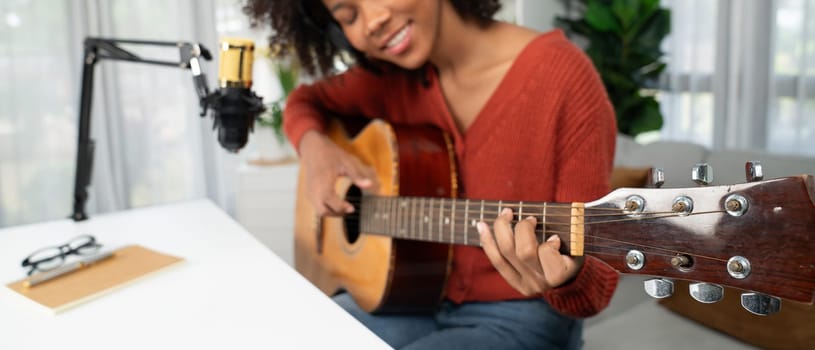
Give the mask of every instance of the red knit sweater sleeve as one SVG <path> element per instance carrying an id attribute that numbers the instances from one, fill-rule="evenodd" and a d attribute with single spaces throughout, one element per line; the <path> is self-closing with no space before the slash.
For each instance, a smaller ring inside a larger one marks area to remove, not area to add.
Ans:
<path id="1" fill-rule="evenodd" d="M 568 82 L 563 82 L 566 95 L 558 126 L 558 133 L 560 137 L 558 142 L 559 155 L 555 201 L 559 202 L 590 201 L 600 198 L 610 191 L 609 181 L 612 168 L 616 138 L 616 121 L 613 110 L 600 79 L 588 58 L 574 48 L 565 50 L 567 56 L 571 56 L 568 72 Z M 587 317 L 598 313 L 607 307 L 615 291 L 618 280 L 618 274 L 608 266 L 595 258 L 588 256 L 576 277 L 570 283 L 546 292 L 544 296 L 553 307 L 563 313 L 576 317 Z"/>
<path id="2" fill-rule="evenodd" d="M 343 74 L 320 80 L 310 85 L 303 85 L 294 90 L 287 99 L 283 123 L 283 129 L 291 143 L 299 151 L 300 140 L 305 132 L 314 129 L 324 131 L 326 116 L 357 116 L 380 117 L 384 116 L 386 92 L 395 90 L 391 85 L 389 90 L 389 75 L 377 75 L 361 68 L 353 68 Z"/>

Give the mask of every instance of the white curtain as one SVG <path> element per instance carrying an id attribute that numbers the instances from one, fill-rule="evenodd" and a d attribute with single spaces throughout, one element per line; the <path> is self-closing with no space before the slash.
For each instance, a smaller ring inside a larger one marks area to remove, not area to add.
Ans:
<path id="1" fill-rule="evenodd" d="M 663 0 L 663 5 L 672 10 L 672 30 L 663 47 L 667 53 L 668 71 L 664 78 L 659 96 L 666 123 L 656 138 L 691 141 L 718 149 L 727 148 L 761 150 L 786 154 L 815 155 L 815 78 L 815 36 L 812 32 L 815 28 L 815 2 L 803 0 L 750 1 L 728 0 Z"/>
<path id="2" fill-rule="evenodd" d="M 774 151 L 815 155 L 815 2 L 803 0 L 779 0 L 774 10 L 774 25 L 771 67 L 774 79 L 770 92 L 770 108 L 768 124 L 771 126 L 767 136 L 767 148 Z"/>
<path id="3" fill-rule="evenodd" d="M 169 41 L 199 42 L 217 53 L 216 16 L 226 8 L 240 8 L 237 0 L 218 5 L 214 0 L 138 0 L 5 0 L 0 3 L 0 151 L 0 227 L 68 217 L 72 204 L 83 39 L 88 36 Z M 88 208 L 90 216 L 103 212 L 207 197 L 231 213 L 234 203 L 234 183 L 241 156 L 229 154 L 220 148 L 212 134 L 212 118 L 201 119 L 190 72 L 182 69 L 116 61 L 103 61 L 97 64 L 92 115 L 92 136 L 97 142 Z M 173 49 L 124 45 L 126 49 L 146 58 L 178 60 L 178 51 Z M 213 60 L 204 66 L 211 88 L 215 86 L 217 66 Z"/>

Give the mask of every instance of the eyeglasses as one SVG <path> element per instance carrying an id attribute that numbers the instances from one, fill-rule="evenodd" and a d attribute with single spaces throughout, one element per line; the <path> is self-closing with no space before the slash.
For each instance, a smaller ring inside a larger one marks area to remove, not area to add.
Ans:
<path id="1" fill-rule="evenodd" d="M 96 242 L 95 236 L 87 235 L 81 235 L 62 245 L 43 248 L 36 251 L 31 254 L 22 261 L 22 267 L 29 268 L 28 275 L 30 275 L 36 271 L 46 271 L 54 269 L 62 265 L 67 257 L 73 254 L 80 255 L 91 255 L 97 252 L 102 245 Z"/>

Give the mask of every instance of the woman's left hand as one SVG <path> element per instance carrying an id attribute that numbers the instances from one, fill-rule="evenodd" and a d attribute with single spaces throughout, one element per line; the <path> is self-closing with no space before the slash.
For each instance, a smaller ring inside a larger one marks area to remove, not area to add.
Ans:
<path id="1" fill-rule="evenodd" d="M 539 244 L 535 235 L 536 219 L 531 216 L 521 220 L 515 225 L 514 234 L 511 222 L 513 217 L 512 209 L 505 208 L 498 216 L 493 224 L 494 236 L 487 224 L 483 222 L 478 223 L 481 245 L 493 265 L 508 283 L 525 296 L 531 296 L 562 285 L 576 276 L 583 264 L 583 258 L 573 258 L 559 253 L 561 241 L 557 235 L 553 235 L 546 241 Z"/>

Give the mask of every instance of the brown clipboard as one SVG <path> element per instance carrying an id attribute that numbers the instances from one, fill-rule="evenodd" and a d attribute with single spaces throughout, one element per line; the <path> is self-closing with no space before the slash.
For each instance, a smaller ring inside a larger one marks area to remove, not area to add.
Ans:
<path id="1" fill-rule="evenodd" d="M 24 283 L 26 279 L 13 282 L 6 286 L 13 291 L 57 313 L 98 297 L 154 273 L 184 261 L 182 258 L 165 254 L 137 245 L 130 245 L 114 251 L 112 257 L 48 281 L 27 288 Z"/>

